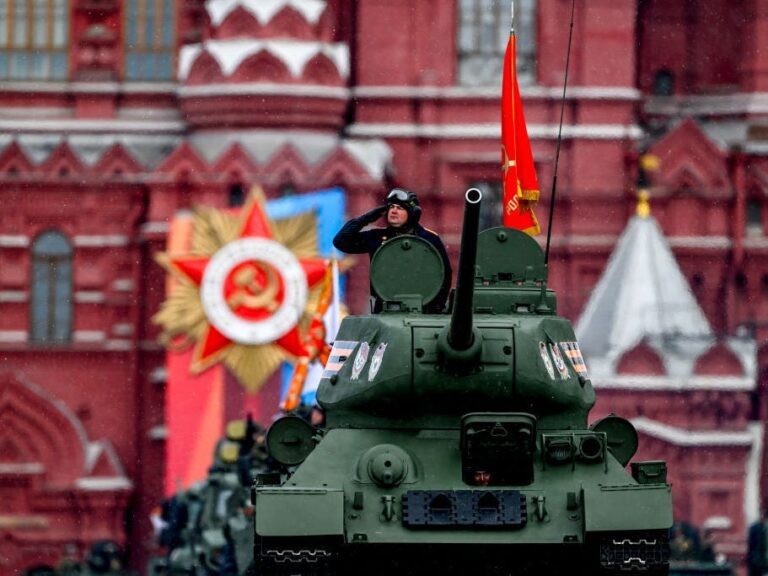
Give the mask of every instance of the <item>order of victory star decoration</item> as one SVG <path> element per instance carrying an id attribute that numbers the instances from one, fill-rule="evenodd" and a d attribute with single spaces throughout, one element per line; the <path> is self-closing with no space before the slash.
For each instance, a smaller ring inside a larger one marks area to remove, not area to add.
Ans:
<path id="1" fill-rule="evenodd" d="M 323 286 L 330 279 L 328 262 L 318 256 L 315 213 L 308 213 L 281 220 L 270 220 L 266 215 L 263 193 L 256 187 L 239 213 L 198 206 L 193 212 L 191 250 L 185 254 L 161 253 L 157 259 L 177 281 L 153 321 L 162 327 L 161 341 L 169 348 L 179 350 L 195 344 L 190 371 L 198 373 L 222 361 L 248 391 L 256 391 L 283 361 L 313 355 L 317 341 L 323 341 L 324 334 L 314 334 L 313 312 L 317 308 Z"/>

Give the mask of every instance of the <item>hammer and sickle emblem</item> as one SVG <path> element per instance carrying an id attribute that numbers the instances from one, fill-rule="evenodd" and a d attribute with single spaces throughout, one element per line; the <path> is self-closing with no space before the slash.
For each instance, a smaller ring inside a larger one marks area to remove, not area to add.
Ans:
<path id="1" fill-rule="evenodd" d="M 506 150 L 506 147 L 502 145 L 502 170 L 504 177 L 504 182 L 506 182 L 509 169 L 516 166 L 516 160 L 510 160 Z M 505 211 L 508 215 L 518 210 L 519 205 L 517 190 L 505 204 Z M 517 187 L 519 190 L 519 183 L 517 183 Z"/>
<path id="2" fill-rule="evenodd" d="M 275 271 L 270 266 L 260 266 L 254 263 L 249 263 L 249 265 L 236 272 L 233 278 L 233 282 L 236 288 L 227 299 L 227 303 L 232 310 L 244 306 L 251 309 L 263 308 L 271 312 L 278 308 L 276 297 L 279 287 Z M 259 270 L 266 272 L 266 285 L 262 287 L 257 280 L 256 275 Z"/>
<path id="3" fill-rule="evenodd" d="M 509 168 L 516 166 L 516 160 L 510 160 L 506 150 L 506 147 L 502 145 L 502 170 L 505 180 L 507 175 Z"/>

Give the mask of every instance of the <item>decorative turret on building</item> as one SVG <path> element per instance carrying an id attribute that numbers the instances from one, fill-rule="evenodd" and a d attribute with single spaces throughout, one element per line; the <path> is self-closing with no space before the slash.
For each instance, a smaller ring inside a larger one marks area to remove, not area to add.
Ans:
<path id="1" fill-rule="evenodd" d="M 598 398 L 593 417 L 613 412 L 627 415 L 642 436 L 643 458 L 668 461 L 670 479 L 676 487 L 675 518 L 712 532 L 717 551 L 736 561 L 746 552 L 743 538 L 747 525 L 756 519 L 760 508 L 760 468 L 762 460 L 762 427 L 753 408 L 757 395 L 756 343 L 753 337 L 737 337 L 715 333 L 698 303 L 656 219 L 652 216 L 647 192 L 640 192 L 636 215 L 629 220 L 577 324 L 576 333 Z"/>
<path id="2" fill-rule="evenodd" d="M 180 52 L 178 73 L 182 110 L 191 127 L 256 127 L 287 126 L 336 131 L 342 126 L 349 96 L 350 58 L 348 44 L 334 41 L 333 17 L 325 0 L 210 0 L 206 5 L 207 24 L 202 42 L 186 45 Z"/>
<path id="3" fill-rule="evenodd" d="M 755 379 L 755 343 L 753 339 L 716 337 L 677 262 L 656 219 L 652 216 L 647 191 L 639 194 L 636 215 L 630 220 L 613 253 L 579 320 L 576 330 L 583 353 L 588 360 L 593 378 L 598 382 L 628 374 L 665 375 L 671 378 L 684 379 L 697 378 L 713 362 L 740 376 L 747 387 L 753 386 Z"/>

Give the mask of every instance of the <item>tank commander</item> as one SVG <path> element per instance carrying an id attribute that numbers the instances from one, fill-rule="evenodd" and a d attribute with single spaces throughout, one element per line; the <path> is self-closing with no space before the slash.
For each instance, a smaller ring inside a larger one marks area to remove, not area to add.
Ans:
<path id="1" fill-rule="evenodd" d="M 385 241 L 401 235 L 414 235 L 426 240 L 436 248 L 442 258 L 444 266 L 444 277 L 442 286 L 438 295 L 428 308 L 427 312 L 438 313 L 443 310 L 450 288 L 452 272 L 450 262 L 444 244 L 437 234 L 419 224 L 422 211 L 416 193 L 400 188 L 393 188 L 386 197 L 386 203 L 346 222 L 333 239 L 333 244 L 338 250 L 350 254 L 368 253 L 370 258 Z M 386 227 L 363 230 L 366 226 L 374 223 L 386 214 Z M 376 294 L 372 294 L 373 301 L 373 313 L 381 310 L 382 303 Z"/>

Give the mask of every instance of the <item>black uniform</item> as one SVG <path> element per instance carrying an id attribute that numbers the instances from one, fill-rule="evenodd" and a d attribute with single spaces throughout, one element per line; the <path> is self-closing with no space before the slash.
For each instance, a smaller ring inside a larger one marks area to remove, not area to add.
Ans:
<path id="1" fill-rule="evenodd" d="M 450 289 L 452 273 L 451 265 L 446 250 L 442 241 L 438 235 L 417 223 L 413 226 L 375 228 L 363 231 L 364 227 L 379 219 L 387 210 L 387 206 L 381 206 L 345 223 L 333 239 L 334 246 L 340 251 L 351 254 L 357 254 L 368 253 L 370 258 L 384 242 L 394 237 L 407 234 L 417 236 L 426 240 L 436 248 L 442 258 L 445 270 L 443 283 L 440 291 L 434 300 L 427 307 L 427 312 L 442 312 Z M 376 294 L 372 294 L 377 300 L 374 311 L 380 310 L 381 303 Z"/>
<path id="2" fill-rule="evenodd" d="M 762 576 L 768 572 L 768 548 L 766 540 L 768 539 L 768 530 L 766 530 L 766 519 L 753 524 L 749 527 L 748 538 L 748 547 L 747 564 L 749 576 Z"/>

